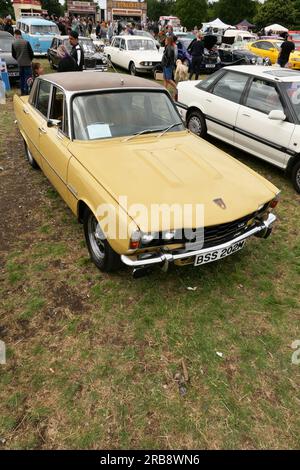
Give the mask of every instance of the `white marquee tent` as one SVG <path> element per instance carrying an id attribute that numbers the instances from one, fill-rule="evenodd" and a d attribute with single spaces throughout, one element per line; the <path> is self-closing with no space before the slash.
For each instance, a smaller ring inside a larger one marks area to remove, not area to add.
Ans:
<path id="1" fill-rule="evenodd" d="M 265 31 L 268 32 L 271 30 L 272 32 L 277 33 L 284 32 L 288 32 L 288 29 L 278 24 L 272 24 L 272 25 L 265 27 Z"/>
<path id="2" fill-rule="evenodd" d="M 208 23 L 203 23 L 203 29 L 207 28 L 208 27 L 220 29 L 227 29 L 232 26 L 227 24 L 226 24 L 223 22 L 218 18 Z"/>

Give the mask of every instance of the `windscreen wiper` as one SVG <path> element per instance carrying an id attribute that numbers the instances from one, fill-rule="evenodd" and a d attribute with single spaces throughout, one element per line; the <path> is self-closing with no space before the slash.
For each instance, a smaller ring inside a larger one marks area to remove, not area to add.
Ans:
<path id="1" fill-rule="evenodd" d="M 160 134 L 156 137 L 159 138 L 163 136 L 165 134 L 170 130 L 175 127 L 179 125 L 182 125 L 182 122 L 178 122 L 180 123 L 174 123 L 166 128 L 162 130 L 161 134 Z"/>
<path id="2" fill-rule="evenodd" d="M 145 129 L 128 137 L 123 140 L 122 142 L 126 142 L 132 139 L 133 138 L 144 134 L 153 133 L 164 131 L 164 129 Z"/>

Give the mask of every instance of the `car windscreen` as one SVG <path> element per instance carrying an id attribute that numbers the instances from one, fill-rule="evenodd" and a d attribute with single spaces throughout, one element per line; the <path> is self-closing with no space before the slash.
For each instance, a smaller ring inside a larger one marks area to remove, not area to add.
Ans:
<path id="1" fill-rule="evenodd" d="M 11 52 L 12 47 L 13 39 L 7 38 L 2 38 L 4 39 L 0 39 L 0 52 Z"/>
<path id="2" fill-rule="evenodd" d="M 149 39 L 131 39 L 127 41 L 128 46 L 128 50 L 132 51 L 145 50 L 156 50 L 155 42 L 153 40 Z"/>
<path id="3" fill-rule="evenodd" d="M 133 90 L 135 91 L 108 92 L 104 92 L 84 94 L 75 96 L 72 102 L 73 130 L 74 138 L 81 140 L 94 140 L 118 137 L 132 136 L 136 134 L 144 134 L 164 131 L 170 127 L 170 132 L 183 130 L 184 127 L 176 110 L 169 96 L 163 92 Z"/>
<path id="4" fill-rule="evenodd" d="M 30 29 L 30 33 L 33 34 L 46 34 L 44 35 L 51 34 L 58 34 L 59 32 L 58 27 L 55 25 L 31 25 Z"/>
<path id="5" fill-rule="evenodd" d="M 287 82 L 282 84 L 282 85 L 291 104 L 296 114 L 299 121 L 300 121 L 300 82 Z"/>
<path id="6" fill-rule="evenodd" d="M 79 43 L 83 49 L 84 52 L 87 53 L 95 53 L 96 51 L 95 45 L 94 44 L 92 40 L 88 39 L 79 39 Z M 70 43 L 69 39 L 65 39 L 63 43 L 64 45 L 68 51 L 69 53 L 72 49 L 72 47 Z"/>

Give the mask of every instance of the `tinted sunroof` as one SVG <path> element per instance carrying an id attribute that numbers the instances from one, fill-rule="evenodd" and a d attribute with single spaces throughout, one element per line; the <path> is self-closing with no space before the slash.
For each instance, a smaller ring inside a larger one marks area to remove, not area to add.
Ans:
<path id="1" fill-rule="evenodd" d="M 274 76 L 280 77 L 284 77 L 295 76 L 295 75 L 300 76 L 300 71 L 285 69 L 281 70 L 276 70 L 264 71 L 265 74 L 268 74 Z"/>

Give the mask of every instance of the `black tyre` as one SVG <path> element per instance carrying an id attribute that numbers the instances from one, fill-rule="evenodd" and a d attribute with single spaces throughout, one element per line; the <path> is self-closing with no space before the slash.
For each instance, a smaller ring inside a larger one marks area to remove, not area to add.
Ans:
<path id="1" fill-rule="evenodd" d="M 137 74 L 135 65 L 132 61 L 129 66 L 129 71 L 132 76 L 136 76 L 136 74 Z"/>
<path id="2" fill-rule="evenodd" d="M 106 272 L 111 272 L 115 271 L 119 269 L 121 264 L 120 256 L 112 249 L 106 239 L 104 238 L 103 233 L 97 220 L 92 212 L 88 208 L 85 212 L 83 221 L 85 237 L 90 256 L 93 262 L 101 271 Z"/>
<path id="3" fill-rule="evenodd" d="M 295 189 L 299 194 L 300 192 L 300 160 L 298 160 L 294 166 L 292 170 L 291 177 L 293 185 Z"/>
<path id="4" fill-rule="evenodd" d="M 26 158 L 29 163 L 33 169 L 39 169 L 39 166 L 33 157 L 25 141 L 24 140 L 25 152 Z"/>
<path id="5" fill-rule="evenodd" d="M 189 130 L 200 137 L 205 137 L 207 133 L 207 129 L 205 119 L 201 112 L 196 110 L 188 114 L 187 122 L 187 126 Z"/>

